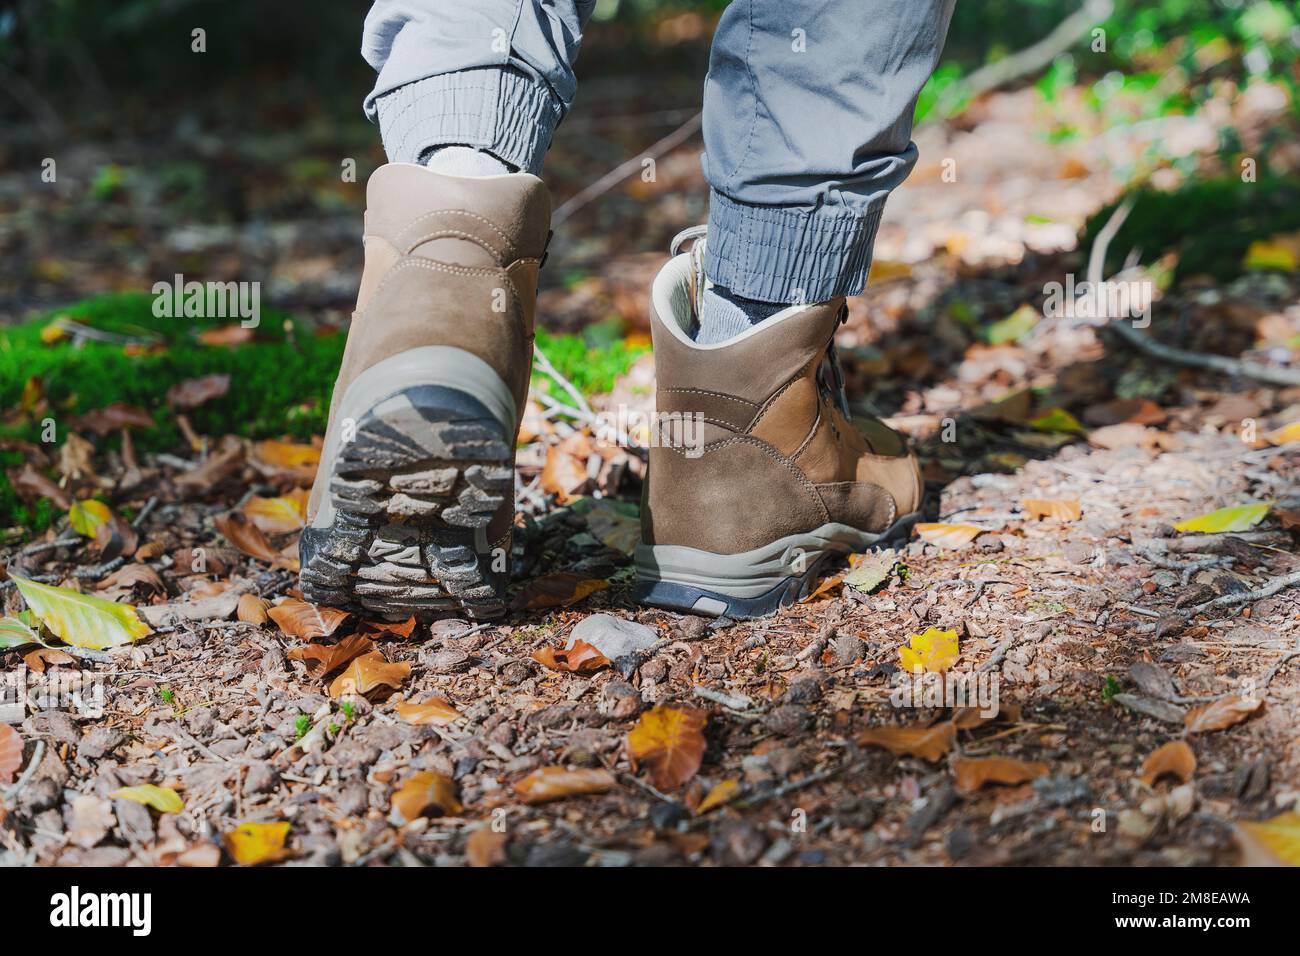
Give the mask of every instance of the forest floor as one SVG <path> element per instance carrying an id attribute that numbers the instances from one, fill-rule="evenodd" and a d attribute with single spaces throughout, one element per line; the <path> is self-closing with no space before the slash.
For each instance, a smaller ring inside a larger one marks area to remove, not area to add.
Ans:
<path id="1" fill-rule="evenodd" d="M 520 452 L 516 603 L 503 621 L 398 625 L 299 608 L 294 592 L 295 517 L 314 465 L 312 447 L 199 434 L 175 454 L 127 455 L 86 440 L 69 452 L 28 445 L 31 461 L 70 501 L 99 490 L 116 514 L 94 540 L 61 526 L 0 548 L 7 574 L 136 604 L 153 633 L 112 650 L 22 649 L 5 652 L 6 668 L 67 675 L 106 692 L 101 715 L 60 708 L 25 715 L 0 826 L 7 861 L 96 865 L 281 861 L 290 864 L 1233 864 L 1271 840 L 1240 824 L 1274 818 L 1300 802 L 1300 581 L 1297 435 L 1300 389 L 1158 362 L 1096 324 L 1043 316 L 1044 284 L 1086 274 L 1083 224 L 1117 194 L 1153 135 L 1142 125 L 1106 127 L 1075 103 L 1045 108 L 1033 89 L 987 96 L 960 120 L 919 129 L 922 163 L 888 207 L 870 290 L 852 303 L 843 356 L 856 411 L 884 416 L 917 442 L 932 493 L 931 530 L 899 547 L 831 570 L 812 597 L 763 621 L 708 620 L 635 607 L 628 594 L 642 463 L 635 451 L 601 442 L 583 408 L 541 399 L 531 407 Z M 655 183 L 632 182 L 579 210 L 562 228 L 539 311 L 544 326 L 576 331 L 618 313 L 626 335 L 644 334 L 644 295 L 664 238 L 705 213 L 696 140 L 660 158 Z M 38 272 L 65 298 L 91 290 L 67 286 L 99 268 L 123 285 L 155 274 L 170 241 L 224 260 L 265 253 L 283 299 L 304 309 L 339 309 L 359 267 L 351 212 L 258 246 L 239 228 L 177 228 L 144 257 L 87 235 L 76 268 L 50 262 Z M 1282 270 L 1179 284 L 1154 302 L 1151 333 L 1196 353 L 1277 357 L 1271 344 L 1300 336 L 1300 273 Z M 976 701 L 900 700 L 911 638 L 956 640 L 956 661 L 930 661 L 948 687 L 975 688 Z M 643 356 L 607 395 L 585 396 L 594 413 L 649 409 L 654 358 Z M 1158 135 L 1194 158 L 1225 122 L 1249 131 L 1258 118 L 1196 115 L 1168 122 Z M 575 130 L 556 145 L 557 187 L 591 181 Z M 147 783 L 171 789 L 184 804 L 161 814 L 118 791 Z M 1175 524 L 1237 505 L 1227 532 L 1175 530 Z M 609 656 L 556 655 L 576 629 Z M 1083 135 L 1060 143 L 1051 130 L 1072 109 Z M 13 581 L 2 582 L 7 611 L 21 608 Z"/>

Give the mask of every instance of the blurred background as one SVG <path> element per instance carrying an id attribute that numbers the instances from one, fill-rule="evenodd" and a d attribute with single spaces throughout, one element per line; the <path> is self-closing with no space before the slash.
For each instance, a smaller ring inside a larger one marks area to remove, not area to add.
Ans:
<path id="1" fill-rule="evenodd" d="M 20 0 L 0 13 L 0 321 L 13 328 L 0 347 L 0 401 L 9 434 L 32 438 L 36 403 L 80 413 L 119 400 L 153 408 L 172 383 L 201 372 L 234 371 L 248 385 L 194 413 L 205 433 L 319 435 L 337 358 L 361 268 L 360 227 L 366 177 L 384 159 L 377 133 L 360 109 L 373 77 L 358 53 L 365 2 L 217 2 L 213 0 Z M 1139 201 L 1110 250 L 1108 270 L 1135 263 L 1159 286 L 1164 304 L 1154 330 L 1200 350 L 1291 363 L 1300 338 L 1295 271 L 1300 232 L 1299 23 L 1295 4 L 1272 0 L 960 0 L 941 67 L 917 104 L 920 166 L 887 207 L 869 290 L 855 302 L 845 337 L 858 410 L 897 417 L 942 415 L 1025 385 L 1063 387 L 1065 406 L 1102 397 L 1168 398 L 1177 381 L 1121 354 L 1100 369 L 1097 337 L 1034 334 L 1046 284 L 1083 270 L 1085 252 L 1117 202 L 1130 193 Z M 590 395 L 648 394 L 645 291 L 673 233 L 706 217 L 699 136 L 690 125 L 699 105 L 711 29 L 724 3 L 601 0 L 579 61 L 579 96 L 546 161 L 559 217 L 538 320 L 558 364 Z M 292 346 L 288 360 L 192 323 L 153 327 L 144 293 L 178 272 L 188 279 L 257 281 L 272 316 L 251 344 Z M 92 351 L 51 347 L 66 335 L 48 329 L 60 317 L 103 330 L 142 332 L 134 359 L 90 334 L 75 340 Z M 664 138 L 653 183 L 641 180 L 639 159 Z M 206 29 L 206 53 L 190 52 L 194 28 Z M 159 445 L 176 438 L 160 415 Z M 629 177 L 608 175 L 630 159 Z M 340 173 L 354 159 L 355 182 Z"/>

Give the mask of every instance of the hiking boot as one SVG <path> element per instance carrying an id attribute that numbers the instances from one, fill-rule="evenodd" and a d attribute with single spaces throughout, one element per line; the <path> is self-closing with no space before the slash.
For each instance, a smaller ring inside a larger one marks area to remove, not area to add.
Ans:
<path id="1" fill-rule="evenodd" d="M 723 344 L 700 346 L 691 339 L 704 277 L 698 266 L 700 240 L 692 252 L 674 257 L 654 281 L 650 308 L 657 383 L 658 441 L 652 442 L 642 502 L 642 542 L 636 550 L 634 597 L 642 603 L 691 613 L 746 618 L 767 615 L 807 594 L 823 562 L 833 555 L 856 552 L 909 533 L 921 507 L 924 481 L 903 437 L 876 420 L 851 424 L 832 338 L 847 311 L 843 300 L 787 308 Z"/>
<path id="2" fill-rule="evenodd" d="M 528 174 L 475 178 L 449 177 L 413 164 L 389 164 L 378 169 L 368 182 L 364 268 L 357 306 L 333 395 L 327 432 L 300 545 L 302 591 L 310 602 L 358 609 L 391 619 L 462 611 L 480 619 L 503 612 L 514 512 L 514 449 L 530 373 L 537 280 L 548 237 L 550 200 L 542 181 Z"/>

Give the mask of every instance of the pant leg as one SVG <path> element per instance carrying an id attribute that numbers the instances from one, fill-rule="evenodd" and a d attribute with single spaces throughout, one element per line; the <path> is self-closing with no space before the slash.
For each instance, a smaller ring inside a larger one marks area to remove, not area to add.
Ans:
<path id="1" fill-rule="evenodd" d="M 583 29 L 597 0 L 376 0 L 365 20 L 362 55 L 378 73 L 377 83 L 364 102 L 367 115 L 378 122 L 390 162 L 417 162 L 434 146 L 461 145 L 479 147 L 526 171 L 539 172 L 554 130 L 571 104 L 576 88 L 574 68 Z"/>
<path id="2" fill-rule="evenodd" d="M 918 152 L 910 139 L 916 98 L 939 58 L 955 0 L 734 0 L 723 15 L 713 41 L 704 100 L 705 173 L 712 189 L 705 269 L 711 280 L 741 296 L 771 302 L 819 301 L 863 290 L 875 235 L 886 197 L 911 171 Z"/>

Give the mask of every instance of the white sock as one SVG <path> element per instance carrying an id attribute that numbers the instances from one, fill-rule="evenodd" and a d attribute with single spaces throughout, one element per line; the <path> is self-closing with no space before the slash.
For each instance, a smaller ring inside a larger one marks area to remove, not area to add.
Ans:
<path id="1" fill-rule="evenodd" d="M 481 177 L 507 174 L 519 171 L 490 153 L 470 147 L 462 146 L 444 146 L 432 150 L 423 160 L 425 165 L 432 170 L 447 175 L 463 177 Z"/>

